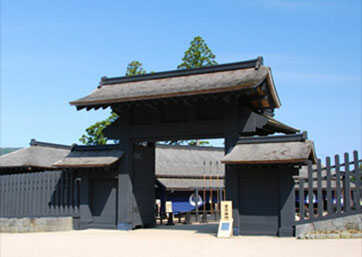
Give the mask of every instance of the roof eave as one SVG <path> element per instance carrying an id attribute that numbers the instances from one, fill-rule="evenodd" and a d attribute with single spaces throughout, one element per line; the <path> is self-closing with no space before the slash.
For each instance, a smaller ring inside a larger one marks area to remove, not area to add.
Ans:
<path id="1" fill-rule="evenodd" d="M 109 99 L 103 100 L 93 100 L 81 101 L 82 98 L 75 101 L 68 102 L 69 104 L 75 106 L 79 110 L 85 108 L 89 109 L 95 108 L 102 105 L 110 105 L 119 103 L 123 103 L 139 101 L 143 101 L 161 99 L 169 98 L 174 97 L 182 97 L 198 95 L 202 95 L 222 93 L 232 92 L 237 91 L 248 90 L 253 88 L 261 84 L 268 76 L 256 83 L 248 84 L 244 84 L 232 87 L 226 88 L 222 88 L 210 89 L 194 91 L 182 92 L 178 92 L 161 95 L 154 95 L 134 97 L 120 98 Z M 274 103 L 277 107 L 278 102 Z M 274 96 L 272 96 L 273 100 L 275 101 Z"/>

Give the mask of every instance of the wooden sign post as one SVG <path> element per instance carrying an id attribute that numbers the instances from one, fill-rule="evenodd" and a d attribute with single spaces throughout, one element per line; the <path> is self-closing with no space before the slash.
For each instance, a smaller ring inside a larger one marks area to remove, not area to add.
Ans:
<path id="1" fill-rule="evenodd" d="M 232 214 L 232 202 L 230 201 L 222 201 L 221 204 L 221 217 L 218 229 L 217 237 L 226 238 L 231 237 L 232 235 L 232 221 L 233 223 Z"/>
<path id="2" fill-rule="evenodd" d="M 166 201 L 166 205 L 165 206 L 166 212 L 168 216 L 168 220 L 166 225 L 175 225 L 173 221 L 173 214 L 172 201 Z"/>

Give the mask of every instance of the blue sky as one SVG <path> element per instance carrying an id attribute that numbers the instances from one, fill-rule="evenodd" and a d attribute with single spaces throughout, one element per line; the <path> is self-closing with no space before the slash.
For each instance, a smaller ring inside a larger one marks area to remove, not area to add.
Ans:
<path id="1" fill-rule="evenodd" d="M 58 143 L 69 144 L 77 142 L 86 127 L 108 115 L 109 111 L 77 111 L 67 103 L 91 92 L 97 85 L 102 76 L 118 76 L 124 74 L 127 64 L 134 59 L 142 62 L 146 71 L 161 71 L 175 69 L 193 37 L 199 35 L 203 37 L 216 56 L 218 63 L 233 62 L 263 56 L 265 65 L 271 66 L 282 105 L 276 112 L 276 119 L 308 132 L 315 144 L 320 157 L 361 149 L 361 83 L 361 1 L 212 1 L 36 1 L 14 1 L 2 0 L 1 11 L 1 109 L 0 146 L 27 146 L 31 138 Z"/>

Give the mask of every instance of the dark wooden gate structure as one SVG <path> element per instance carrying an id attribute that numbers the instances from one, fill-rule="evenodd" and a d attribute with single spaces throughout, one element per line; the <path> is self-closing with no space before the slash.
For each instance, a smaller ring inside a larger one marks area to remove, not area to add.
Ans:
<path id="1" fill-rule="evenodd" d="M 187 70 L 180 70 L 128 77 L 110 78 L 104 77 L 96 90 L 86 97 L 70 102 L 79 110 L 84 109 L 88 110 L 111 107 L 113 111 L 120 117 L 103 131 L 108 138 L 117 140 L 124 155 L 120 161 L 117 177 L 118 184 L 117 211 L 117 227 L 131 229 L 139 226 L 148 226 L 154 224 L 154 212 L 144 206 L 154 206 L 154 149 L 154 142 L 159 141 L 168 141 L 207 138 L 225 138 L 225 152 L 229 152 L 241 136 L 268 135 L 276 132 L 290 134 L 299 131 L 273 119 L 273 110 L 280 107 L 280 101 L 275 88 L 270 68 L 263 65 L 262 57 L 253 60 L 236 63 L 219 65 Z M 234 181 L 233 177 L 226 166 L 226 181 Z M 227 198 L 233 197 L 228 193 Z M 235 216 L 239 212 L 235 209 Z"/>
<path id="2" fill-rule="evenodd" d="M 234 234 L 251 235 L 264 235 L 293 236 L 294 232 L 295 206 L 294 181 L 292 177 L 298 174 L 299 167 L 309 160 L 315 162 L 315 154 L 313 143 L 307 139 L 306 133 L 294 135 L 245 138 L 240 138 L 238 142 L 228 154 L 224 157 L 223 162 L 229 166 L 229 170 L 227 170 L 225 183 L 226 191 L 230 194 L 229 199 L 231 199 L 237 212 L 233 213 L 234 219 Z"/>

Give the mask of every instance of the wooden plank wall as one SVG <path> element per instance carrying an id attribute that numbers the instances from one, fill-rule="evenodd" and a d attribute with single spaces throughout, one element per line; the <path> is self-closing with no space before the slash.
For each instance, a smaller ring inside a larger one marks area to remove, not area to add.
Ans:
<path id="1" fill-rule="evenodd" d="M 78 188 L 71 172 L 67 171 L 46 171 L 40 172 L 0 175 L 0 217 L 13 217 L 17 218 L 24 217 L 39 217 L 62 216 L 72 216 L 77 213 L 79 207 L 78 196 Z"/>
<path id="2" fill-rule="evenodd" d="M 350 161 L 350 155 L 346 152 L 342 158 L 338 155 L 334 155 L 334 165 L 332 165 L 330 156 L 326 158 L 324 167 L 319 159 L 315 169 L 310 161 L 307 163 L 308 169 L 308 177 L 304 178 L 300 177 L 296 179 L 296 195 L 298 195 L 299 200 L 296 212 L 297 212 L 296 224 L 300 224 L 320 220 L 362 213 L 361 203 L 362 199 L 361 195 L 362 191 L 361 185 L 362 174 L 361 170 L 362 162 L 359 158 L 357 151 L 353 151 L 352 161 Z"/>

